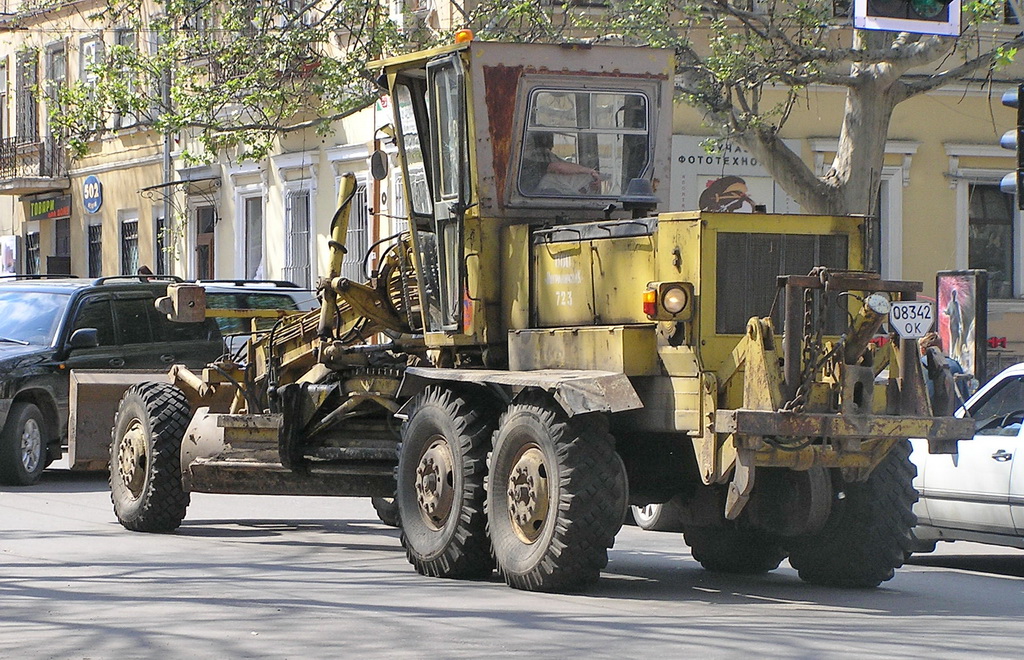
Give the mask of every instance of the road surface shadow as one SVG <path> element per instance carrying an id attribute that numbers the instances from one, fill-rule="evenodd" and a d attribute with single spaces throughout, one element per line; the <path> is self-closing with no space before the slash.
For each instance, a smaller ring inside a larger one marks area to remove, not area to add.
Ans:
<path id="1" fill-rule="evenodd" d="M 45 470 L 37 483 L 29 486 L 0 486 L 0 492 L 28 492 L 51 493 L 99 492 L 108 490 L 107 471 L 81 472 L 80 471 L 58 470 Z"/>
<path id="2" fill-rule="evenodd" d="M 938 567 L 1015 577 L 1024 577 L 1024 553 L 1017 555 L 996 554 L 990 555 L 980 555 L 976 554 L 964 555 L 951 555 L 947 554 L 939 555 L 913 555 L 906 564 L 912 565 Z"/>

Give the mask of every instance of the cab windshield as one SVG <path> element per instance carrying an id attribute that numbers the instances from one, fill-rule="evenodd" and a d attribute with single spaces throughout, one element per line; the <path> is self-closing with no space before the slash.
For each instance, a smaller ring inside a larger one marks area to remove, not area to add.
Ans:
<path id="1" fill-rule="evenodd" d="M 529 197 L 618 197 L 625 189 L 631 179 L 642 177 L 650 162 L 649 105 L 646 95 L 613 91 L 571 91 L 547 89 L 535 89 L 530 96 L 527 124 L 523 142 L 518 183 L 519 193 Z"/>
<path id="2" fill-rule="evenodd" d="M 69 294 L 42 292 L 20 291 L 0 291 L 0 347 L 9 343 L 32 345 L 51 345 L 58 329 L 59 324 L 69 300 Z"/>

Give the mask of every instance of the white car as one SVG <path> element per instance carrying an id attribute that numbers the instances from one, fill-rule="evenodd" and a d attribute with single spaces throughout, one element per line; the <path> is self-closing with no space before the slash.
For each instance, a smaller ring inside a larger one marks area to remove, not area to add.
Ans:
<path id="1" fill-rule="evenodd" d="M 919 470 L 914 485 L 921 497 L 914 508 L 919 520 L 914 532 L 921 544 L 920 551 L 934 550 L 935 542 L 961 540 L 1024 548 L 1024 437 L 1021 433 L 1024 422 L 1024 363 L 1006 368 L 966 401 L 966 414 L 976 419 L 976 434 L 973 440 L 959 442 L 958 454 L 929 454 L 926 440 L 913 438 L 912 460 Z M 957 414 L 962 417 L 965 413 L 962 408 Z"/>

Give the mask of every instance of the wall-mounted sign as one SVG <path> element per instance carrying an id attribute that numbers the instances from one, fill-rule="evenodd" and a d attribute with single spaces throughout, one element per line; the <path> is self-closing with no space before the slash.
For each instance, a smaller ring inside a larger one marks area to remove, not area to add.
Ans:
<path id="1" fill-rule="evenodd" d="M 94 175 L 90 175 L 85 180 L 83 186 L 83 202 L 85 209 L 88 213 L 96 213 L 100 210 L 103 201 L 102 190 L 102 185 L 98 178 Z"/>
<path id="2" fill-rule="evenodd" d="M 33 221 L 45 220 L 71 217 L 71 195 L 65 195 L 53 198 L 38 200 L 34 199 L 28 202 L 29 207 L 28 220 Z"/>
<path id="3" fill-rule="evenodd" d="M 672 177 L 667 210 L 699 210 L 749 213 L 760 210 L 770 213 L 799 213 L 799 206 L 773 180 L 754 156 L 735 144 L 725 143 L 719 151 L 708 153 L 702 144 L 707 138 L 696 136 L 674 135 L 672 141 Z M 785 140 L 790 147 L 799 150 L 801 142 L 794 140 Z"/>

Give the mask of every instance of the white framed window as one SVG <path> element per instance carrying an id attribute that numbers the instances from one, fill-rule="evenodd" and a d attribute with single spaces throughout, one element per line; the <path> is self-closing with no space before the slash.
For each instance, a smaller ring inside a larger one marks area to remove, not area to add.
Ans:
<path id="1" fill-rule="evenodd" d="M 356 282 L 362 283 L 367 280 L 366 265 L 373 266 L 372 262 L 365 263 L 370 241 L 370 217 L 368 205 L 368 194 L 366 180 L 357 178 L 356 189 L 351 203 L 348 229 L 345 242 L 346 253 L 343 259 L 341 275 L 346 278 Z M 338 185 L 340 189 L 340 179 Z"/>
<path id="2" fill-rule="evenodd" d="M 239 209 L 240 216 L 238 226 L 241 231 L 241 239 L 239 243 L 239 256 L 240 276 L 244 279 L 265 279 L 264 256 L 264 241 L 265 237 L 264 216 L 264 198 L 261 190 L 258 194 L 242 194 L 240 198 Z"/>
<path id="3" fill-rule="evenodd" d="M 9 76 L 8 72 L 7 57 L 0 58 L 0 139 L 10 137 L 9 116 Z"/>
<path id="4" fill-rule="evenodd" d="M 216 278 L 216 264 L 215 233 L 218 217 L 216 206 L 212 204 L 204 197 L 190 197 L 188 202 L 189 234 L 191 253 L 190 264 L 191 274 L 195 279 L 206 280 Z"/>
<path id="5" fill-rule="evenodd" d="M 135 31 L 127 28 L 115 31 L 115 39 L 117 47 L 133 53 L 137 47 L 137 39 Z M 139 119 L 136 112 L 128 107 L 117 107 L 114 119 L 115 128 L 126 128 L 136 125 Z M 129 98 L 134 97 L 136 88 L 135 76 L 127 66 L 123 66 L 120 71 L 120 75 L 124 77 L 127 87 L 127 94 Z M 122 52 L 122 57 L 126 56 Z"/>
<path id="6" fill-rule="evenodd" d="M 314 272 L 311 266 L 314 262 L 312 250 L 313 245 L 312 234 L 312 196 L 309 188 L 299 188 L 287 191 L 285 199 L 285 215 L 286 221 L 284 278 L 305 288 L 312 288 Z"/>
<path id="7" fill-rule="evenodd" d="M 46 46 L 46 87 L 45 91 L 46 105 L 46 114 L 44 118 L 44 125 L 46 134 L 50 135 L 49 116 L 57 107 L 59 90 L 65 86 L 67 81 L 67 54 L 64 42 L 60 41 Z"/>
<path id="8" fill-rule="evenodd" d="M 38 79 L 38 57 L 35 51 L 26 51 L 18 54 L 17 59 L 16 100 L 16 135 L 27 140 L 39 140 L 39 110 L 35 90 Z"/>
<path id="9" fill-rule="evenodd" d="M 1016 165 L 1011 153 L 995 145 L 946 144 L 946 151 L 950 162 L 949 177 L 956 194 L 955 255 L 955 269 L 984 269 L 988 271 L 988 295 L 990 301 L 1010 301 L 1024 295 L 1024 241 L 1022 235 L 1021 213 L 1017 210 L 1014 196 L 999 191 L 999 181 Z M 1006 159 L 1006 169 L 960 167 L 961 157 L 989 157 Z M 1011 304 L 1020 306 L 1024 312 L 1024 304 L 1016 302 Z"/>

